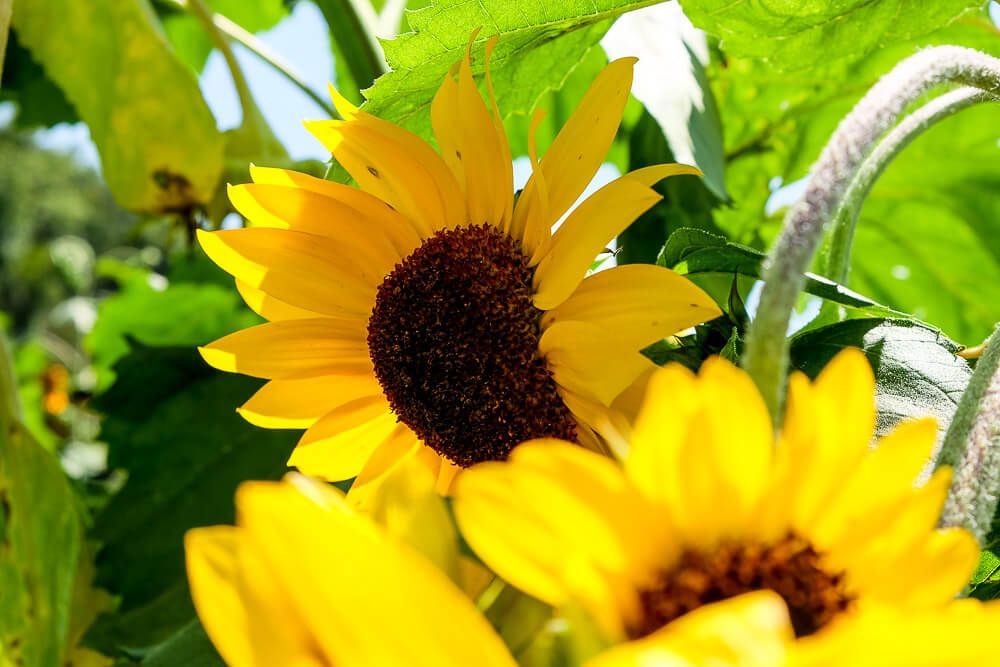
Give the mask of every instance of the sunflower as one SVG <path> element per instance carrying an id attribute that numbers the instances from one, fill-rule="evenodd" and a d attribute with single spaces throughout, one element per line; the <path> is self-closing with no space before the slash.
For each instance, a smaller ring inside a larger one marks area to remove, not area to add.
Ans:
<path id="1" fill-rule="evenodd" d="M 237 525 L 200 528 L 189 531 L 185 540 L 188 576 L 195 606 L 206 632 L 228 665 L 235 667 L 331 667 L 343 665 L 437 667 L 516 667 L 512 654 L 473 603 L 442 571 L 409 544 L 391 537 L 367 515 L 357 514 L 338 491 L 301 477 L 284 482 L 247 482 L 237 491 Z M 586 663 L 586 667 L 622 667 L 652 663 L 677 667 L 694 667 L 707 664 L 737 667 L 772 667 L 783 652 L 790 630 L 787 614 L 779 598 L 767 593 L 708 606 L 673 624 L 641 646 L 606 652 Z"/>
<path id="2" fill-rule="evenodd" d="M 630 450 L 623 465 L 553 439 L 524 443 L 504 462 L 484 463 L 455 480 L 455 513 L 465 538 L 487 565 L 518 588 L 550 604 L 584 608 L 613 644 L 640 640 L 707 604 L 759 590 L 770 590 L 784 598 L 804 664 L 901 664 L 854 659 L 852 651 L 884 657 L 887 645 L 878 645 L 878 634 L 908 644 L 906 655 L 915 655 L 915 633 L 906 630 L 909 616 L 919 619 L 933 641 L 923 641 L 922 664 L 981 664 L 971 661 L 948 662 L 956 653 L 950 636 L 976 637 L 967 652 L 1000 649 L 1000 635 L 988 628 L 1000 619 L 1000 607 L 963 601 L 957 611 L 952 600 L 967 583 L 980 553 L 973 536 L 964 530 L 935 528 L 950 479 L 950 470 L 938 469 L 922 487 L 914 484 L 930 456 L 937 430 L 932 419 L 904 423 L 869 449 L 875 425 L 874 380 L 866 359 L 858 350 L 845 350 L 811 383 L 802 373 L 791 376 L 786 416 L 777 443 L 765 405 L 748 375 L 720 358 L 708 359 L 697 377 L 677 364 L 655 371 L 630 437 Z"/>
<path id="3" fill-rule="evenodd" d="M 472 77 L 471 42 L 464 58 L 445 79 L 431 105 L 431 120 L 441 154 L 415 135 L 360 110 L 332 91 L 343 120 L 306 123 L 359 185 L 359 189 L 280 169 L 250 168 L 254 183 L 230 188 L 231 203 L 255 226 L 246 229 L 199 233 L 200 245 L 217 264 L 234 276 L 247 304 L 270 322 L 226 336 L 200 350 L 213 367 L 271 380 L 239 410 L 248 421 L 266 428 L 307 428 L 288 464 L 330 481 L 352 478 L 370 463 L 369 477 L 413 453 L 438 470 L 443 489 L 458 469 L 487 460 L 503 460 L 521 440 L 552 436 L 601 449 L 597 430 L 615 396 L 652 364 L 638 352 L 646 345 L 720 314 L 714 302 L 690 281 L 664 268 L 645 265 L 621 266 L 585 277 L 592 262 L 609 241 L 661 198 L 650 186 L 671 175 L 701 173 L 691 167 L 673 164 L 638 169 L 604 186 L 569 213 L 556 233 L 550 232 L 590 183 L 615 135 L 630 88 L 634 59 L 615 60 L 598 77 L 540 162 L 531 136 L 532 177 L 514 201 L 510 148 L 491 91 L 488 109 Z M 493 40 L 486 47 L 486 85 L 492 91 L 488 66 Z"/>

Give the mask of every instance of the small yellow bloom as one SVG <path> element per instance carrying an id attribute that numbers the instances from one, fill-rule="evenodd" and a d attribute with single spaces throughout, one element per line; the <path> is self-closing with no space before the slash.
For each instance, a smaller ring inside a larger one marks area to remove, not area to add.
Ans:
<path id="1" fill-rule="evenodd" d="M 936 429 L 931 419 L 902 424 L 870 450 L 875 423 L 874 380 L 864 355 L 853 349 L 839 354 L 812 384 L 800 373 L 791 378 L 786 418 L 777 444 L 765 406 L 748 375 L 720 358 L 707 361 L 697 377 L 676 364 L 655 372 L 631 436 L 631 449 L 623 465 L 552 439 L 520 445 L 507 463 L 484 463 L 457 479 L 455 511 L 464 536 L 488 566 L 519 588 L 555 606 L 570 604 L 586 608 L 613 642 L 639 641 L 706 604 L 758 590 L 772 590 L 785 600 L 797 638 L 793 658 L 805 664 L 980 664 L 946 659 L 957 652 L 950 635 L 975 637 L 950 619 L 960 614 L 982 637 L 970 640 L 969 654 L 1000 650 L 1000 635 L 986 628 L 1000 619 L 1000 607 L 963 603 L 957 612 L 952 601 L 965 585 L 978 559 L 978 544 L 965 530 L 935 530 L 951 471 L 938 470 L 923 487 L 914 482 L 929 459 Z M 927 663 L 865 661 L 857 655 L 886 657 L 886 646 L 914 636 L 906 624 L 911 616 L 929 635 L 920 642 Z M 936 617 L 942 623 L 940 632 L 930 631 Z"/>
<path id="2" fill-rule="evenodd" d="M 361 111 L 333 92 L 343 120 L 306 123 L 358 183 L 360 190 L 281 169 L 251 168 L 254 183 L 232 187 L 229 198 L 254 227 L 198 235 L 206 254 L 233 276 L 248 305 L 270 322 L 224 337 L 201 350 L 213 367 L 271 380 L 239 410 L 246 419 L 265 428 L 307 428 L 289 463 L 326 480 L 376 479 L 402 457 L 417 455 L 438 472 L 443 490 L 460 467 L 505 457 L 521 440 L 556 436 L 598 449 L 604 446 L 597 434 L 615 396 L 652 365 L 638 351 L 647 345 L 719 314 L 717 306 L 703 291 L 675 272 L 649 265 L 623 266 L 584 277 L 591 263 L 609 241 L 661 198 L 651 186 L 670 175 L 700 173 L 684 165 L 658 165 L 631 172 L 603 187 L 572 211 L 555 234 L 550 231 L 590 183 L 616 133 L 630 88 L 634 58 L 614 61 L 599 76 L 541 161 L 532 145 L 533 175 L 515 202 L 510 150 L 495 101 L 488 108 L 474 83 L 469 52 L 442 83 L 430 111 L 440 154 L 412 133 Z"/>
<path id="3" fill-rule="evenodd" d="M 356 514 L 337 491 L 300 478 L 292 482 L 248 482 L 237 493 L 238 525 L 193 529 L 186 537 L 187 565 L 193 600 L 205 630 L 228 665 L 235 667 L 400 667 L 516 667 L 515 659 L 468 597 L 416 550 L 384 533 L 368 516 Z M 774 594 L 764 593 L 704 607 L 640 645 L 608 651 L 587 662 L 585 667 L 620 667 L 648 665 L 675 667 L 774 667 L 791 632 L 783 604 Z"/>

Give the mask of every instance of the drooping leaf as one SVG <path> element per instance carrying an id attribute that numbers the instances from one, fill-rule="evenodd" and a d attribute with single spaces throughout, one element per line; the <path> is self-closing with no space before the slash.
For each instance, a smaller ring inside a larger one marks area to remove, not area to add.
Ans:
<path id="1" fill-rule="evenodd" d="M 937 419 L 939 433 L 943 434 L 951 420 L 960 397 L 968 383 L 971 373 L 968 363 L 954 354 L 961 348 L 939 332 L 911 320 L 871 318 L 850 320 L 805 332 L 793 338 L 790 351 L 792 365 L 814 378 L 836 353 L 846 347 L 858 347 L 866 353 L 876 376 L 876 401 L 878 413 L 878 432 L 883 435 L 901 420 L 932 416 Z"/>
<path id="2" fill-rule="evenodd" d="M 0 418 L 0 593 L 0 656 L 5 664 L 56 667 L 62 665 L 67 642 L 70 638 L 73 595 L 81 544 L 81 525 L 75 498 L 59 463 L 55 456 L 41 447 L 19 423 L 4 423 Z"/>
<path id="3" fill-rule="evenodd" d="M 155 17 L 143 0 L 49 0 L 45 2 L 20 2 L 15 5 L 13 23 L 21 40 L 65 93 L 88 128 L 100 152 L 103 174 L 117 201 L 128 209 L 159 212 L 186 209 L 210 200 L 222 169 L 222 140 L 192 72 L 176 59 L 155 22 Z"/>
<path id="4" fill-rule="evenodd" d="M 499 106 L 504 114 L 531 109 L 546 91 L 559 88 L 589 48 L 598 42 L 609 26 L 609 21 L 626 11 L 651 4 L 656 0 L 575 0 L 557 5 L 539 0 L 514 3 L 498 0 L 470 3 L 463 0 L 442 0 L 407 15 L 412 32 L 382 43 L 391 71 L 378 79 L 373 87 L 365 92 L 368 111 L 425 136 L 430 134 L 429 109 L 432 98 L 449 68 L 461 59 L 473 31 L 480 28 L 475 53 L 474 73 L 483 73 L 482 43 L 495 34 L 500 36 L 491 65 Z"/>
<path id="5" fill-rule="evenodd" d="M 809 0 L 793 0 L 789 2 L 734 2 L 730 0 L 681 0 L 682 7 L 695 25 L 721 38 L 725 49 L 734 55 L 765 59 L 773 66 L 783 69 L 800 69 L 833 60 L 859 58 L 889 43 L 907 40 L 934 31 L 967 11 L 984 6 L 977 0 L 844 0 L 837 2 Z"/>
<path id="6" fill-rule="evenodd" d="M 49 127 L 61 122 L 74 122 L 78 120 L 76 113 L 60 88 L 49 79 L 42 68 L 21 43 L 15 30 L 11 30 L 9 35 L 2 75 L 0 75 L 0 100 L 13 101 L 17 106 L 17 112 L 14 119 L 15 126 L 22 128 Z"/>
<path id="7" fill-rule="evenodd" d="M 191 527 L 233 522 L 233 495 L 239 482 L 249 479 L 277 479 L 286 471 L 285 461 L 298 434 L 260 429 L 245 423 L 234 411 L 260 384 L 247 377 L 223 374 L 207 366 L 193 348 L 136 348 L 116 366 L 117 382 L 95 402 L 95 408 L 106 414 L 101 437 L 109 444 L 109 467 L 128 471 L 127 483 L 96 518 L 91 536 L 103 545 L 97 557 L 98 583 L 122 598 L 118 613 L 99 618 L 87 641 L 106 652 L 146 648 L 164 641 L 194 618 L 184 570 L 183 535 Z"/>

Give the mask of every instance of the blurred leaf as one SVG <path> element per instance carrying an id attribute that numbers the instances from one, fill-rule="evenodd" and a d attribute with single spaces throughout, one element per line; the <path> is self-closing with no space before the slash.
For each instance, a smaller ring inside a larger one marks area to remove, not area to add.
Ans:
<path id="1" fill-rule="evenodd" d="M 3 601 L 0 605 L 0 657 L 5 659 L 4 664 L 55 667 L 62 665 L 64 647 L 70 637 L 71 610 L 81 542 L 80 521 L 72 492 L 57 459 L 35 442 L 24 428 L 17 423 L 5 424 L 0 418 L 0 589 Z"/>
<path id="2" fill-rule="evenodd" d="M 171 273 L 175 280 L 165 280 L 162 276 L 139 270 L 124 272 L 126 268 L 106 260 L 101 261 L 99 273 L 106 276 L 117 273 L 122 287 L 120 292 L 103 300 L 99 306 L 97 322 L 84 343 L 99 374 L 99 388 L 104 388 L 111 380 L 110 368 L 130 350 L 129 338 L 151 346 L 192 346 L 204 344 L 233 331 L 260 323 L 260 319 L 243 305 L 229 278 L 198 251 L 196 255 L 178 264 Z M 225 282 L 221 284 L 208 283 L 206 276 Z"/>
<path id="3" fill-rule="evenodd" d="M 237 484 L 248 479 L 277 479 L 286 471 L 285 463 L 298 433 L 262 430 L 245 423 L 234 411 L 260 385 L 255 379 L 221 373 L 205 365 L 195 350 L 188 348 L 153 348 L 138 346 L 116 365 L 117 383 L 95 401 L 95 408 L 106 414 L 101 438 L 109 444 L 109 467 L 128 471 L 127 483 L 96 518 L 91 536 L 103 543 L 97 559 L 98 583 L 122 599 L 117 615 L 100 617 L 88 637 L 89 643 L 105 651 L 146 648 L 166 640 L 195 617 L 187 591 L 182 539 L 191 527 L 233 522 L 233 497 Z"/>
<path id="4" fill-rule="evenodd" d="M 10 20 L 12 8 L 12 0 L 0 0 L 0 75 L 2 75 L 4 64 L 10 24 Z"/>
<path id="5" fill-rule="evenodd" d="M 491 63 L 498 104 L 504 114 L 530 110 L 546 91 L 560 88 L 587 50 L 599 41 L 609 26 L 609 20 L 628 10 L 652 4 L 655 0 L 575 0 L 558 4 L 536 0 L 514 3 L 503 0 L 483 0 L 476 4 L 460 0 L 440 0 L 429 7 L 407 14 L 412 32 L 382 43 L 391 72 L 378 79 L 373 87 L 364 92 L 369 112 L 410 129 L 426 137 L 430 135 L 429 106 L 449 67 L 461 59 L 472 32 L 480 27 L 473 71 L 482 74 L 482 42 L 494 35 L 501 35 Z"/>
<path id="6" fill-rule="evenodd" d="M 181 665 L 185 667 L 226 667 L 220 656 L 219 656 L 199 621 L 195 619 L 186 625 L 164 642 L 151 649 L 139 664 L 143 667 L 175 667 Z"/>
<path id="7" fill-rule="evenodd" d="M 878 413 L 878 434 L 883 435 L 901 420 L 932 416 L 937 419 L 939 434 L 947 429 L 960 397 L 968 383 L 971 373 L 968 363 L 955 354 L 961 347 L 933 329 L 909 320 L 873 319 L 855 319 L 809 331 L 794 337 L 791 343 L 792 366 L 801 370 L 811 377 L 815 377 L 835 354 L 845 347 L 861 348 L 866 354 L 876 376 L 876 401 Z"/>
<path id="8" fill-rule="evenodd" d="M 685 12 L 695 25 L 721 38 L 725 49 L 734 55 L 765 59 L 773 66 L 783 69 L 800 69 L 838 59 L 859 58 L 889 43 L 910 39 L 933 31 L 967 11 L 984 6 L 982 0 L 847 0 L 832 2 L 809 0 L 795 0 L 776 3 L 736 2 L 729 0 L 680 0 Z"/>
<path id="9" fill-rule="evenodd" d="M 183 11 L 171 6 L 169 11 L 163 11 L 161 18 L 164 30 L 178 58 L 196 72 L 200 72 L 203 68 L 208 56 L 213 48 L 213 44 L 205 29 L 195 18 Z M 254 33 L 270 29 L 279 23 L 288 14 L 282 0 L 204 0 L 210 9 L 234 22 L 250 32 Z"/>
<path id="10" fill-rule="evenodd" d="M 722 128 L 716 103 L 703 67 L 709 58 L 705 36 L 694 28 L 676 3 L 664 3 L 626 14 L 617 20 L 601 42 L 611 59 L 628 56 L 638 56 L 632 92 L 661 127 L 675 161 L 696 166 L 705 173 L 703 181 L 715 196 L 724 201 L 729 198 L 725 188 Z"/>
<path id="11" fill-rule="evenodd" d="M 12 19 L 21 40 L 60 86 L 88 126 L 102 157 L 103 176 L 120 204 L 134 210 L 161 212 L 186 209 L 210 200 L 222 169 L 222 139 L 192 73 L 173 56 L 144 0 L 48 0 L 44 2 L 18 2 Z"/>
<path id="12" fill-rule="evenodd" d="M 47 127 L 64 122 L 76 122 L 78 118 L 75 111 L 62 92 L 46 75 L 43 69 L 20 42 L 16 30 L 10 30 L 6 52 L 6 56 L 0 81 L 0 100 L 7 100 L 15 102 L 17 106 L 17 113 L 14 119 L 15 126 L 21 128 Z"/>
<path id="13" fill-rule="evenodd" d="M 682 228 L 671 235 L 657 260 L 659 265 L 678 270 L 692 278 L 701 274 L 721 274 L 731 276 L 736 274 L 759 278 L 765 255 L 759 251 L 728 241 L 724 238 L 698 229 Z M 909 317 L 904 313 L 895 311 L 828 279 L 812 274 L 807 274 L 804 292 L 859 311 L 858 315 L 904 318 Z"/>

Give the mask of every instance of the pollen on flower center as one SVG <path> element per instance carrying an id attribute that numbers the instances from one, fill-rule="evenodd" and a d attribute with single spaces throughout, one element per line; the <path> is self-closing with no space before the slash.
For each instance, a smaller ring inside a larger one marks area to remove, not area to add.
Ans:
<path id="1" fill-rule="evenodd" d="M 772 590 L 785 599 L 796 635 L 800 637 L 813 634 L 850 606 L 854 599 L 845 589 L 843 573 L 829 573 L 821 567 L 821 558 L 809 542 L 792 533 L 774 544 L 736 543 L 723 544 L 709 552 L 690 550 L 684 552 L 674 567 L 659 573 L 654 584 L 639 591 L 641 619 L 627 630 L 633 639 L 646 636 L 673 620 L 701 606 L 758 590 Z"/>
<path id="2" fill-rule="evenodd" d="M 501 231 L 487 224 L 439 232 L 399 263 L 379 288 L 368 326 L 368 345 L 377 378 L 393 411 L 423 442 L 454 463 L 466 467 L 482 461 L 505 459 L 515 445 L 532 438 L 551 437 L 576 440 L 576 425 L 538 351 L 540 311 L 532 304 L 532 271 L 518 245 Z"/>

